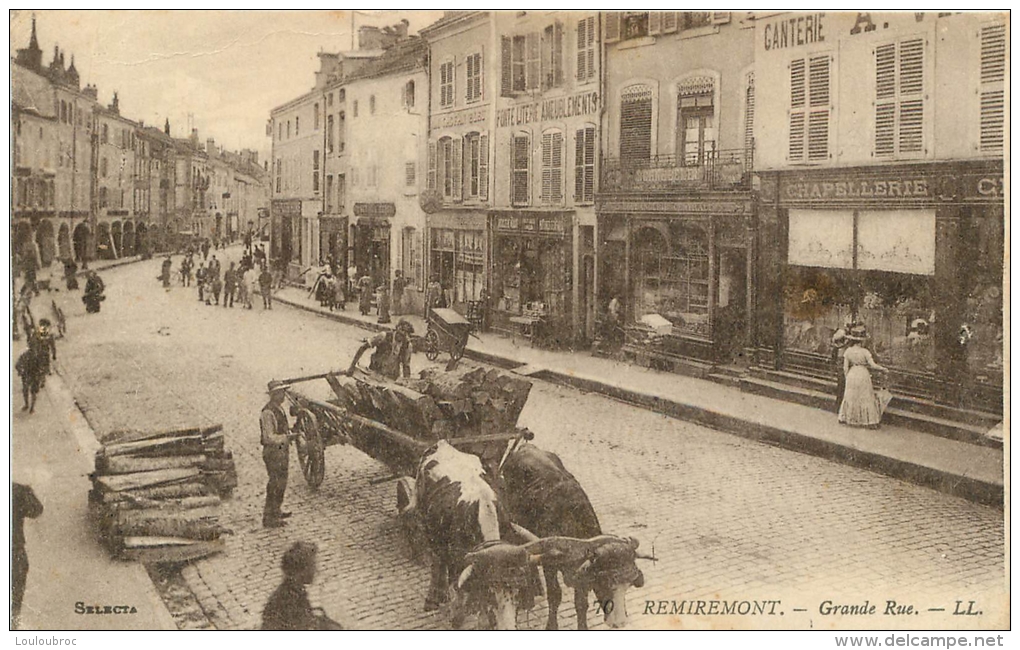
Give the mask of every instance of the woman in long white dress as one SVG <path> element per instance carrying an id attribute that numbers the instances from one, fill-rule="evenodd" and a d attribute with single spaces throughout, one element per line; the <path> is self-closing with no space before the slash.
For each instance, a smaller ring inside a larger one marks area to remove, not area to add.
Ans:
<path id="1" fill-rule="evenodd" d="M 843 401 L 839 411 L 838 421 L 848 426 L 878 428 L 882 415 L 881 403 L 873 385 L 871 374 L 872 370 L 885 372 L 886 368 L 876 363 L 870 351 L 863 346 L 863 342 L 867 335 L 863 328 L 852 328 L 852 333 L 846 337 L 851 344 L 844 353 L 843 367 L 846 378 L 846 386 Z"/>

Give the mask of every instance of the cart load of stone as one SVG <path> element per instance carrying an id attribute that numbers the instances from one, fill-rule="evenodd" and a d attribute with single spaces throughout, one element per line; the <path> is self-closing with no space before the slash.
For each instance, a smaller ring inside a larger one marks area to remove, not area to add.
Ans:
<path id="1" fill-rule="evenodd" d="M 237 473 L 231 452 L 225 449 L 222 425 L 171 430 L 118 432 L 106 437 L 106 444 L 95 453 L 95 471 L 91 474 L 92 488 L 89 494 L 90 511 L 102 544 L 117 558 L 146 562 L 183 562 L 223 550 L 222 535 L 230 532 L 218 523 L 218 510 L 222 499 L 229 498 L 237 484 Z"/>

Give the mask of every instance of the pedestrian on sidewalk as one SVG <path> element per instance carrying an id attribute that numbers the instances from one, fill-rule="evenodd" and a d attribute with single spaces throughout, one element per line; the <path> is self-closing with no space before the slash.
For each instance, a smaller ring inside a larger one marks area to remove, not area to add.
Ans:
<path id="1" fill-rule="evenodd" d="M 101 308 L 101 304 L 106 298 L 104 294 L 105 288 L 105 284 L 96 271 L 92 270 L 88 272 L 86 283 L 83 292 L 82 300 L 85 305 L 87 313 L 98 313 Z"/>
<path id="2" fill-rule="evenodd" d="M 840 423 L 856 427 L 866 427 L 875 429 L 879 427 L 884 408 L 873 386 L 871 371 L 887 372 L 885 368 L 874 361 L 872 354 L 864 345 L 868 335 L 866 327 L 862 325 L 855 325 L 846 336 L 850 346 L 844 351 L 843 367 L 846 378 L 845 391 L 838 417 Z"/>
<path id="3" fill-rule="evenodd" d="M 272 594 L 263 611 L 261 630 L 343 630 L 343 626 L 328 617 L 321 608 L 312 608 L 306 590 L 306 585 L 313 583 L 316 571 L 317 546 L 313 543 L 297 542 L 283 555 L 282 566 L 284 577 L 283 583 Z"/>
<path id="4" fill-rule="evenodd" d="M 262 410 L 260 419 L 261 441 L 263 449 L 263 459 L 267 469 L 268 479 L 266 490 L 266 498 L 263 515 L 263 526 L 267 528 L 278 528 L 284 525 L 284 520 L 292 513 L 281 511 L 288 479 L 289 457 L 289 443 L 292 438 L 287 417 L 282 406 L 286 397 L 285 386 L 276 382 L 271 382 L 269 388 L 269 401 Z"/>
<path id="5" fill-rule="evenodd" d="M 379 285 L 377 296 L 377 311 L 378 315 L 377 322 L 380 324 L 387 324 L 391 322 L 390 313 L 390 300 L 389 289 L 386 283 Z"/>
<path id="6" fill-rule="evenodd" d="M 396 270 L 394 279 L 392 284 L 393 288 L 391 299 L 392 305 L 392 315 L 399 316 L 405 314 L 405 298 L 404 294 L 408 281 L 404 278 L 401 270 Z"/>
<path id="7" fill-rule="evenodd" d="M 214 274 L 211 281 L 211 290 L 213 297 L 215 306 L 219 306 L 220 297 L 223 287 L 223 282 L 217 274 Z"/>
<path id="8" fill-rule="evenodd" d="M 79 286 L 76 274 L 78 270 L 78 266 L 70 256 L 63 262 L 66 287 L 68 291 L 78 290 Z"/>
<path id="9" fill-rule="evenodd" d="M 345 310 L 346 306 L 346 280 L 337 275 L 333 284 L 333 289 L 334 293 L 333 298 L 333 305 L 337 307 L 341 310 Z"/>
<path id="10" fill-rule="evenodd" d="M 48 319 L 42 318 L 36 328 L 28 333 L 28 345 L 37 353 L 43 375 L 41 387 L 45 385 L 45 376 L 53 373 L 50 362 L 51 358 L 54 362 L 57 358 L 56 351 L 55 337 L 50 329 L 51 323 Z"/>
<path id="11" fill-rule="evenodd" d="M 15 367 L 21 381 L 24 404 L 22 410 L 28 410 L 30 414 L 34 412 L 37 396 L 44 383 L 49 362 L 42 351 L 31 346 L 20 355 L 16 362 Z"/>
<path id="12" fill-rule="evenodd" d="M 846 334 L 850 330 L 852 326 L 848 325 L 835 331 L 831 340 L 831 359 L 837 379 L 835 412 L 836 410 L 837 416 L 840 412 L 846 388 L 846 375 L 843 367 L 845 351 L 849 344 Z"/>
<path id="13" fill-rule="evenodd" d="M 165 291 L 169 291 L 171 287 L 171 281 L 172 263 L 171 256 L 168 254 L 161 264 L 161 274 L 158 278 L 162 281 L 162 285 Z"/>
<path id="14" fill-rule="evenodd" d="M 272 309 L 272 290 L 273 278 L 272 274 L 269 270 L 267 265 L 263 264 L 261 272 L 258 277 L 258 281 L 263 300 L 264 309 Z"/>
<path id="15" fill-rule="evenodd" d="M 20 616 L 29 568 L 29 563 L 24 532 L 24 520 L 28 518 L 37 519 L 43 512 L 43 506 L 30 486 L 12 482 L 12 510 L 11 587 L 11 629 L 18 629 L 20 622 Z"/>
<path id="16" fill-rule="evenodd" d="M 362 316 L 367 316 L 370 314 L 372 293 L 373 292 L 372 281 L 370 277 L 366 275 L 358 279 L 358 287 L 360 292 L 359 297 L 359 310 Z"/>
<path id="17" fill-rule="evenodd" d="M 237 291 L 237 299 L 242 308 L 251 308 L 251 298 L 249 294 L 250 277 L 251 271 L 248 267 L 242 265 L 239 275 Z"/>

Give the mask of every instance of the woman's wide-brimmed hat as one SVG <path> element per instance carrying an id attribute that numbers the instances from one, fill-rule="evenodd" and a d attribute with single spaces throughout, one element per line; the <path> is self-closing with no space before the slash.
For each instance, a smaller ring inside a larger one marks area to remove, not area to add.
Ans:
<path id="1" fill-rule="evenodd" d="M 862 325 L 853 325 L 846 336 L 847 340 L 857 342 L 864 341 L 868 336 L 868 332 L 866 326 Z"/>
<path id="2" fill-rule="evenodd" d="M 831 345 L 836 347 L 840 347 L 846 344 L 847 338 L 846 329 L 840 328 L 833 333 L 831 341 Z"/>

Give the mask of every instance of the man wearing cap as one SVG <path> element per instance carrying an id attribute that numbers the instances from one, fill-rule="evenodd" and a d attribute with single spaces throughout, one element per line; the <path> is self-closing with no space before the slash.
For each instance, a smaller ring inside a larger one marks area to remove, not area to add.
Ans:
<path id="1" fill-rule="evenodd" d="M 375 348 L 371 358 L 369 369 L 393 380 L 398 379 L 402 373 L 405 378 L 410 378 L 411 337 L 414 333 L 414 327 L 405 319 L 400 319 L 393 331 L 379 334 L 363 343 L 356 353 L 348 371 L 348 375 L 353 373 L 361 356 L 370 348 Z"/>
<path id="2" fill-rule="evenodd" d="M 313 543 L 305 542 L 296 542 L 284 555 L 282 561 L 284 580 L 270 597 L 262 613 L 262 630 L 343 630 L 342 625 L 332 620 L 319 608 L 312 608 L 305 587 L 313 581 L 316 571 L 317 546 Z"/>
<path id="3" fill-rule="evenodd" d="M 38 327 L 30 333 L 28 340 L 29 347 L 35 350 L 40 367 L 40 371 L 43 376 L 41 385 L 45 385 L 45 375 L 52 374 L 52 370 L 50 362 L 51 358 L 54 362 L 57 359 L 55 339 L 51 330 L 51 323 L 47 318 L 40 319 Z"/>
<path id="4" fill-rule="evenodd" d="M 287 484 L 289 463 L 289 443 L 292 437 L 290 433 L 287 417 L 282 406 L 285 399 L 285 385 L 272 381 L 269 386 L 269 402 L 264 406 L 260 417 L 261 441 L 263 448 L 263 459 L 267 470 L 268 478 L 263 518 L 263 526 L 269 528 L 278 528 L 284 525 L 284 520 L 291 514 L 281 510 Z"/>

